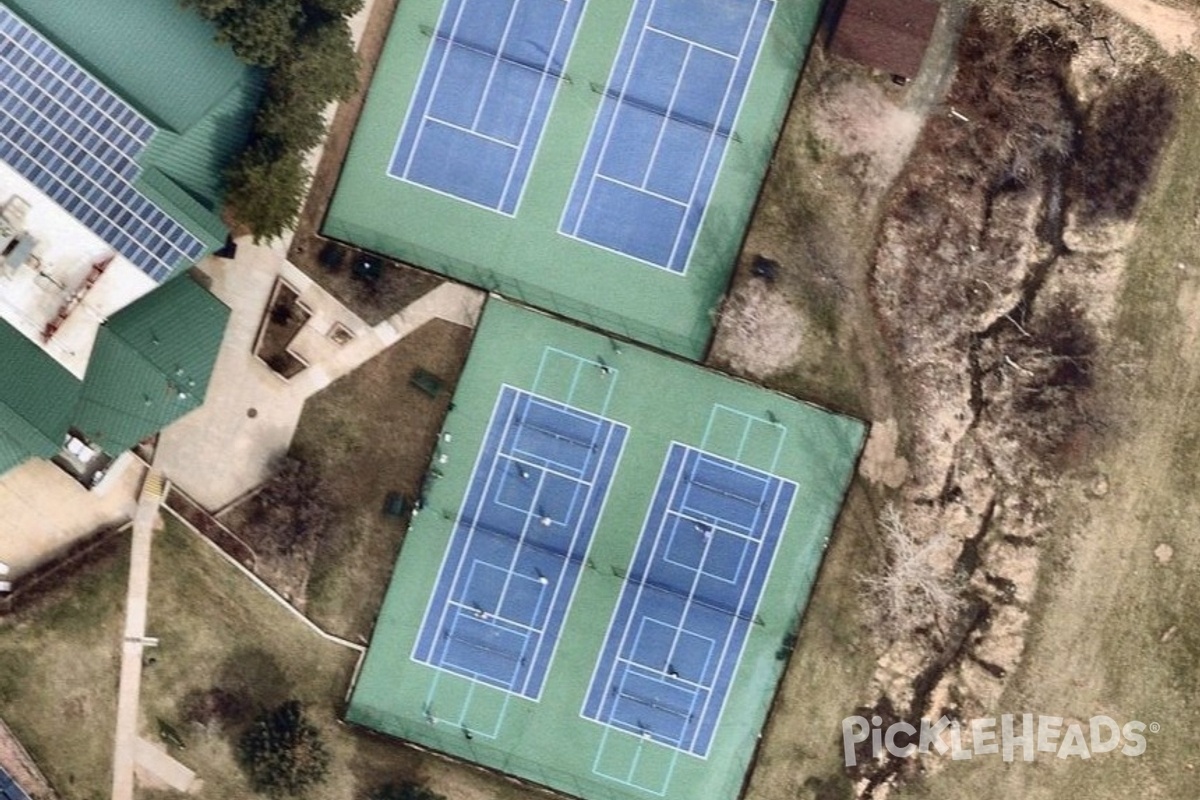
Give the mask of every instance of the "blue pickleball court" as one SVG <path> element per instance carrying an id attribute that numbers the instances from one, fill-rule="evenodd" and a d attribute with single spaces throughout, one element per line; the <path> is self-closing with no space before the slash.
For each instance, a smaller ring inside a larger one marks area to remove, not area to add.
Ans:
<path id="1" fill-rule="evenodd" d="M 670 448 L 584 704 L 584 717 L 695 756 L 706 757 L 718 723 L 796 494 L 795 483 L 676 442 Z"/>
<path id="2" fill-rule="evenodd" d="M 562 219 L 562 233 L 676 273 L 684 272 L 718 173 L 774 7 L 774 0 L 637 0 Z"/>
<path id="3" fill-rule="evenodd" d="M 583 0 L 447 0 L 436 28 L 429 32 L 431 40 L 417 91 L 391 159 L 389 175 L 509 215 L 516 210 L 584 5 Z"/>
<path id="4" fill-rule="evenodd" d="M 530 699 L 539 697 L 627 430 L 625 426 L 579 409 L 506 386 L 500 392 L 481 453 L 470 481 L 413 653 L 415 660 Z"/>

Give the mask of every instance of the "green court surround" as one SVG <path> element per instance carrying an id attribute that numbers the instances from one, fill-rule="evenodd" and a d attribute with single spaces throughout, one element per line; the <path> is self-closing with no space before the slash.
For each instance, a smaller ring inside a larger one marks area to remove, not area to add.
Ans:
<path id="1" fill-rule="evenodd" d="M 820 4 L 814 0 L 792 0 L 777 3 L 685 275 L 672 274 L 557 233 L 559 224 L 634 0 L 589 0 L 565 69 L 569 80 L 560 83 L 517 213 L 513 218 L 387 176 L 388 166 L 441 9 L 441 0 L 405 0 L 399 6 L 323 228 L 325 234 L 692 359 L 703 358 L 711 337 L 713 315 L 725 290 L 817 21 Z"/>
<path id="2" fill-rule="evenodd" d="M 410 527 L 346 716 L 349 721 L 588 800 L 630 800 L 660 796 L 673 800 L 732 800 L 738 796 L 785 663 L 778 654 L 799 623 L 864 439 L 863 423 L 685 362 L 615 340 L 499 299 L 488 301 L 439 446 L 422 510 Z M 412 661 L 413 646 L 500 388 L 507 383 L 628 424 L 630 431 L 538 703 Z M 669 445 L 675 441 L 709 450 L 797 482 L 799 489 L 707 759 L 701 759 L 582 718 L 582 705 Z"/>

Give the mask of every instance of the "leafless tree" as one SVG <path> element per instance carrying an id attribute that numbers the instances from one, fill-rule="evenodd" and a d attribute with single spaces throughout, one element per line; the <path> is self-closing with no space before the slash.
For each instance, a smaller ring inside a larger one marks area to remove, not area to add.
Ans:
<path id="1" fill-rule="evenodd" d="M 939 531 L 929 536 L 922 536 L 908 524 L 894 504 L 888 503 L 880 513 L 878 523 L 887 552 L 887 563 L 880 572 L 860 577 L 864 597 L 878 633 L 886 640 L 893 641 L 925 631 L 938 629 L 961 610 L 964 602 L 964 587 L 954 568 L 955 560 L 951 553 L 956 542 L 948 533 Z"/>

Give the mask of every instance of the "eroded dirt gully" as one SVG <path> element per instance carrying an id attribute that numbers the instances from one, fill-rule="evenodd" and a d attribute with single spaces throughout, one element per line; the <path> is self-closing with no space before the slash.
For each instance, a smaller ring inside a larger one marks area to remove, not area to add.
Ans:
<path id="1" fill-rule="evenodd" d="M 962 603 L 895 626 L 876 673 L 877 699 L 862 711 L 919 725 L 920 718 L 969 718 L 995 708 L 1007 676 L 1019 665 L 1041 561 L 1053 552 L 1052 500 L 1064 488 L 1103 493 L 1103 479 L 1089 472 L 1089 454 L 1108 426 L 1094 386 L 1099 364 L 1121 361 L 1110 333 L 1134 208 L 1172 122 L 1173 93 L 1153 68 L 1154 51 L 1138 33 L 1104 8 L 1017 1 L 1011 14 L 986 5 L 971 14 L 959 44 L 959 68 L 943 105 L 955 111 L 931 116 L 903 173 L 894 184 L 881 228 L 868 288 L 885 340 L 891 343 L 903 446 L 911 470 L 898 494 L 907 527 L 920 540 L 947 533 L 957 543 L 934 568 L 946 584 L 961 587 Z M 859 798 L 878 798 L 916 771 L 938 769 L 936 759 L 867 758 L 852 773 Z M 1148 136 L 1114 127 L 1132 114 L 1137 123 L 1162 131 Z M 1116 151 L 1111 139 L 1125 137 Z"/>

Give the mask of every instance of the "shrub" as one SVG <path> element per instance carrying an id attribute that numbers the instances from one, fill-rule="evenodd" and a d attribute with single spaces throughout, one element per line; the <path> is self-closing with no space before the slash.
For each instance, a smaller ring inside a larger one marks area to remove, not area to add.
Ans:
<path id="1" fill-rule="evenodd" d="M 291 700 L 260 715 L 240 739 L 238 749 L 239 761 L 246 771 L 255 790 L 274 796 L 299 794 L 324 781 L 328 771 L 330 757 L 318 730 L 305 715 L 302 702 Z"/>

